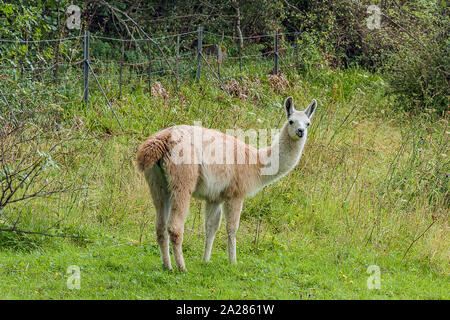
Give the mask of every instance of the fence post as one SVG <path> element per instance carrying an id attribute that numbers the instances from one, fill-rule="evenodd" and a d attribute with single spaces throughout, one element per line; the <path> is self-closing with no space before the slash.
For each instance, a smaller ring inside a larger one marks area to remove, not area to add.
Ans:
<path id="1" fill-rule="evenodd" d="M 84 92 L 83 99 L 86 104 L 88 103 L 89 80 L 89 32 L 90 31 L 86 30 L 84 36 Z"/>
<path id="2" fill-rule="evenodd" d="M 58 83 L 59 63 L 59 58 L 61 38 L 61 34 L 60 17 L 60 2 L 58 2 L 57 7 L 57 13 L 58 11 L 57 18 L 57 30 L 58 40 L 56 43 L 55 64 L 54 75 L 55 85 L 59 84 Z"/>
<path id="3" fill-rule="evenodd" d="M 295 54 L 295 67 L 298 72 L 299 68 L 299 58 L 298 41 L 298 32 L 296 32 L 295 35 L 295 48 L 294 46 Z"/>
<path id="4" fill-rule="evenodd" d="M 221 46 L 219 45 L 217 45 L 217 69 L 219 81 L 220 81 L 220 65 L 222 61 L 223 57 L 223 55 L 221 51 Z"/>
<path id="5" fill-rule="evenodd" d="M 274 42 L 274 74 L 277 75 L 278 75 L 278 30 L 275 31 Z"/>
<path id="6" fill-rule="evenodd" d="M 59 60 L 60 44 L 60 36 L 58 32 L 58 40 L 56 44 L 55 62 L 54 77 L 55 83 L 57 86 L 58 82 L 59 64 Z"/>
<path id="7" fill-rule="evenodd" d="M 151 87 L 151 66 L 152 62 L 151 51 L 151 44 L 148 40 L 147 44 L 148 50 L 148 85 L 150 96 L 152 96 Z"/>
<path id="8" fill-rule="evenodd" d="M 202 43 L 202 39 L 203 27 L 201 26 L 199 26 L 198 31 L 198 38 L 197 57 L 197 74 L 196 76 L 198 82 L 200 80 L 201 70 L 201 61 Z"/>
<path id="9" fill-rule="evenodd" d="M 177 92 L 178 90 L 178 81 L 179 71 L 178 67 L 179 61 L 180 41 L 180 35 L 177 35 L 176 52 L 175 69 L 176 74 L 175 81 L 175 88 Z"/>
<path id="10" fill-rule="evenodd" d="M 122 78 L 123 74 L 124 58 L 125 43 L 122 39 L 121 56 L 120 72 L 119 77 L 119 99 L 123 98 L 122 97 Z"/>
<path id="11" fill-rule="evenodd" d="M 241 73 L 242 71 L 242 54 L 241 39 L 239 39 L 238 42 L 238 46 L 239 62 L 239 69 Z"/>

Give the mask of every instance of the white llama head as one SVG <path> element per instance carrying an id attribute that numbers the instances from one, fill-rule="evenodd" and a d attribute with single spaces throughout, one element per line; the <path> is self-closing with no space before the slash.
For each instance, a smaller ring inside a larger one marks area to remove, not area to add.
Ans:
<path id="1" fill-rule="evenodd" d="M 310 121 L 317 107 L 317 103 L 314 98 L 312 101 L 304 111 L 299 111 L 295 110 L 292 97 L 288 97 L 285 101 L 285 106 L 287 117 L 287 127 L 289 136 L 294 140 L 298 140 L 306 137 L 307 133 L 307 129 L 311 122 Z"/>

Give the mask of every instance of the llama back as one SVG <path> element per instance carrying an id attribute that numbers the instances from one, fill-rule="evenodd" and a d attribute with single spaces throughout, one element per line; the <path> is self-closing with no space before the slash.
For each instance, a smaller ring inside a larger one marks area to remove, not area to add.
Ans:
<path id="1" fill-rule="evenodd" d="M 205 183 L 204 189 L 210 192 L 220 192 L 221 196 L 226 198 L 231 197 L 242 197 L 256 190 L 257 186 L 261 180 L 260 174 L 260 170 L 262 166 L 258 155 L 258 151 L 253 147 L 234 137 L 214 130 L 203 128 L 203 147 L 201 159 L 202 166 L 201 167 L 202 178 Z"/>
<path id="2" fill-rule="evenodd" d="M 257 150 L 232 136 L 227 135 L 218 131 L 195 126 L 180 125 L 167 128 L 152 135 L 141 146 L 137 154 L 137 161 L 141 171 L 150 168 L 162 158 L 172 164 L 182 164 L 199 165 L 200 181 L 198 193 L 206 195 L 206 191 L 219 194 L 223 192 L 235 194 L 245 194 L 255 189 L 255 185 L 260 182 L 259 171 L 261 167 Z"/>

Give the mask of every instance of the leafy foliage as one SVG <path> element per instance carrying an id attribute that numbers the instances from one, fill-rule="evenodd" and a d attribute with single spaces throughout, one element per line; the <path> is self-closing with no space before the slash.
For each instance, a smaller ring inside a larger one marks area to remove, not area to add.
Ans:
<path id="1" fill-rule="evenodd" d="M 265 51 L 270 51 L 273 45 L 272 37 L 252 37 L 256 35 L 273 33 L 275 29 L 287 32 L 300 32 L 300 53 L 304 58 L 304 65 L 328 64 L 336 68 L 347 68 L 355 64 L 374 72 L 381 71 L 387 75 L 400 105 L 407 110 L 417 110 L 424 107 L 434 109 L 441 113 L 447 109 L 449 92 L 448 71 L 449 26 L 448 9 L 445 1 L 432 0 L 420 1 L 407 0 L 403 1 L 375 2 L 381 10 L 381 29 L 371 29 L 366 26 L 369 16 L 367 9 L 374 1 L 327 0 L 323 1 L 295 0 L 263 0 L 247 1 L 237 0 L 201 1 L 197 0 L 183 1 L 148 1 L 112 0 L 108 4 L 125 12 L 144 30 L 154 37 L 195 30 L 199 26 L 204 26 L 206 31 L 227 36 L 219 39 L 205 33 L 205 43 L 221 43 L 229 47 L 228 54 L 236 54 L 238 37 L 237 26 L 238 22 L 244 36 L 249 37 L 247 44 L 251 43 Z M 4 39 L 38 40 L 78 34 L 76 30 L 69 30 L 64 27 L 65 11 L 70 2 L 66 0 L 58 1 L 0 0 L 0 33 Z M 119 38 L 139 37 L 139 30 L 124 16 L 113 14 L 103 1 L 88 1 L 82 4 L 82 25 L 94 34 Z M 16 68 L 34 68 L 54 60 L 56 55 L 73 55 L 70 46 L 23 43 L 5 43 L 0 49 L 0 63 L 6 63 Z M 102 59 L 112 59 L 120 55 L 120 45 L 98 38 L 93 44 L 93 48 Z M 131 63 L 147 57 L 147 49 L 137 47 L 125 53 Z M 182 43 L 183 50 L 194 50 L 195 38 L 189 43 Z M 151 55 L 161 54 L 154 47 Z M 293 41 L 293 35 L 288 33 L 287 38 Z M 239 7 L 239 19 L 236 13 Z"/>

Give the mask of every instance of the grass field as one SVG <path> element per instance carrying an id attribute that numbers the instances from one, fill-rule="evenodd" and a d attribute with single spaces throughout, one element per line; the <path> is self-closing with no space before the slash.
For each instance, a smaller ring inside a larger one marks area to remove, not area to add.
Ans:
<path id="1" fill-rule="evenodd" d="M 133 90 L 128 88 L 121 100 L 111 99 L 123 127 L 122 132 L 98 90 L 92 90 L 89 107 L 81 104 L 52 105 L 52 110 L 65 130 L 77 126 L 71 133 L 74 138 L 61 145 L 64 156 L 58 159 L 54 172 L 82 189 L 6 207 L 0 225 L 9 225 L 19 213 L 21 229 L 40 231 L 53 224 L 52 234 L 80 235 L 85 240 L 0 232 L 0 298 L 11 299 L 449 299 L 449 291 L 448 174 L 449 131 L 447 119 L 440 119 L 426 112 L 412 116 L 402 112 L 388 94 L 382 77 L 358 69 L 336 70 L 324 67 L 301 75 L 288 73 L 289 86 L 275 83 L 269 79 L 266 68 L 250 65 L 245 72 L 235 77 L 244 96 L 229 96 L 207 75 L 199 84 L 189 80 L 181 84 L 177 94 L 171 82 L 162 82 L 169 93 L 168 99 L 148 95 L 145 83 Z M 296 107 L 304 109 L 313 97 L 319 102 L 300 164 L 289 175 L 245 201 L 237 241 L 238 265 L 228 265 L 225 228 L 222 223 L 214 244 L 211 262 L 206 264 L 200 260 L 203 248 L 202 203 L 193 199 L 186 226 L 183 246 L 188 273 L 162 269 L 154 228 L 154 208 L 143 177 L 136 168 L 135 155 L 138 146 L 143 139 L 164 127 L 201 121 L 203 126 L 224 131 L 230 128 L 279 128 L 285 120 L 282 102 L 288 95 L 293 95 Z M 80 289 L 69 290 L 67 268 L 72 265 L 80 266 Z M 369 290 L 367 268 L 373 264 L 380 268 L 380 289 Z M 101 80 L 110 98 L 118 96 L 117 82 L 113 78 Z M 235 68 L 226 71 L 238 75 Z"/>

